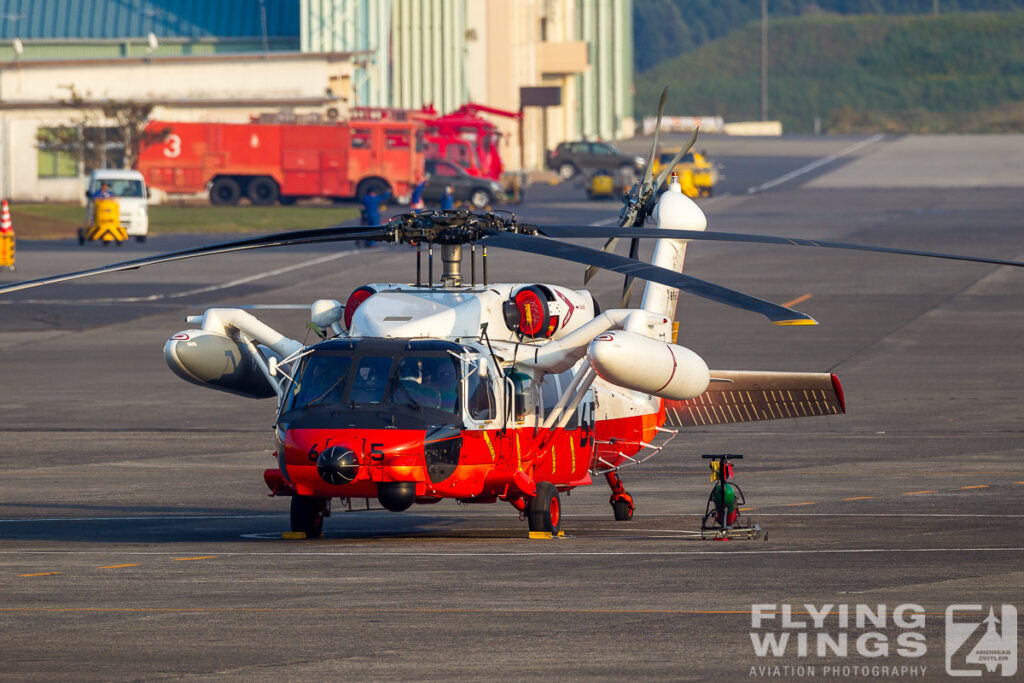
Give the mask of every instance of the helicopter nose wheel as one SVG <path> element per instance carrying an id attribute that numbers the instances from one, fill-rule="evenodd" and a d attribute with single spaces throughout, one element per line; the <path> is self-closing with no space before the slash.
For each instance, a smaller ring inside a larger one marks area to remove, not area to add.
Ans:
<path id="1" fill-rule="evenodd" d="M 549 532 L 556 536 L 560 530 L 561 515 L 559 494 L 557 488 L 549 482 L 542 482 L 537 485 L 536 496 L 529 501 L 527 508 L 527 515 L 530 531 Z"/>
<path id="2" fill-rule="evenodd" d="M 632 518 L 635 508 L 632 496 L 625 489 L 621 480 L 615 472 L 609 472 L 605 474 L 606 480 L 612 492 L 609 502 L 613 509 L 614 517 L 616 521 L 628 521 Z"/>
<path id="3" fill-rule="evenodd" d="M 294 495 L 291 500 L 290 521 L 292 531 L 305 533 L 307 538 L 319 538 L 322 534 L 324 517 L 329 515 L 329 499 L 310 496 L 304 496 Z"/>

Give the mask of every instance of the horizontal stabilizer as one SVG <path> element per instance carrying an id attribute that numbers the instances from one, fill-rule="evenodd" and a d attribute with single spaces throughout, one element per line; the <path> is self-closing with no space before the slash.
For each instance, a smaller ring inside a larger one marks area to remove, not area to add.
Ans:
<path id="1" fill-rule="evenodd" d="M 823 373 L 737 371 L 712 371 L 710 385 L 704 393 L 694 399 L 665 401 L 666 425 L 686 427 L 841 414 L 846 412 L 841 385 L 835 374 Z"/>

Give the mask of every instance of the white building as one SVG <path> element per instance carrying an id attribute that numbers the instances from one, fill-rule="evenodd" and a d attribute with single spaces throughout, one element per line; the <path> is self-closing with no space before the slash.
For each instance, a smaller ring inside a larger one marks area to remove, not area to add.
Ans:
<path id="1" fill-rule="evenodd" d="M 104 118 L 101 107 L 108 102 L 129 102 L 153 105 L 152 118 L 185 121 L 209 120 L 247 122 L 254 113 L 290 109 L 297 113 L 318 112 L 344 115 L 351 83 L 351 54 L 289 52 L 256 56 L 223 54 L 211 56 L 14 61 L 0 64 L 0 191 L 3 197 L 19 200 L 78 200 L 84 189 L 81 175 L 88 171 L 65 152 L 49 150 L 45 142 L 46 130 L 75 123 L 104 127 L 115 123 Z"/>

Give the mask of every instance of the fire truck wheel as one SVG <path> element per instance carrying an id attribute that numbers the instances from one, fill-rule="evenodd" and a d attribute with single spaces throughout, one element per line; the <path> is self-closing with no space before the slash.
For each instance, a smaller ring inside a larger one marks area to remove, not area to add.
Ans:
<path id="1" fill-rule="evenodd" d="M 367 194 L 371 189 L 375 191 L 377 195 L 382 195 L 390 190 L 389 186 L 385 181 L 377 179 L 369 179 L 361 181 L 357 188 L 357 199 L 362 200 L 365 194 Z"/>
<path id="2" fill-rule="evenodd" d="M 319 538 L 322 534 L 324 516 L 326 505 L 324 500 L 316 497 L 294 495 L 291 500 L 290 521 L 292 531 L 305 533 L 307 538 Z"/>
<path id="3" fill-rule="evenodd" d="M 488 205 L 491 199 L 490 194 L 488 191 L 481 188 L 477 188 L 471 192 L 469 199 L 470 204 L 477 209 L 482 209 Z"/>
<path id="4" fill-rule="evenodd" d="M 555 534 L 559 532 L 561 519 L 559 495 L 557 489 L 549 482 L 542 482 L 537 485 L 537 495 L 529 501 L 528 512 L 529 531 L 545 531 Z"/>
<path id="5" fill-rule="evenodd" d="M 267 205 L 275 203 L 278 199 L 279 193 L 279 189 L 276 182 L 271 178 L 263 176 L 255 178 L 250 181 L 247 188 L 247 196 L 253 205 Z"/>
<path id="6" fill-rule="evenodd" d="M 237 204 L 241 195 L 241 190 L 237 181 L 229 177 L 216 178 L 210 190 L 210 200 L 212 204 L 219 205 L 233 205 Z"/>

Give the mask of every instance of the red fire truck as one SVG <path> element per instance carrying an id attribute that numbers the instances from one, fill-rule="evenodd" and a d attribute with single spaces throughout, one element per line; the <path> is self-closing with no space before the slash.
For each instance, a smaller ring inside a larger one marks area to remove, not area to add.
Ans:
<path id="1" fill-rule="evenodd" d="M 423 123 L 417 121 L 356 121 L 313 123 L 286 122 L 282 123 L 256 122 L 247 124 L 195 123 L 152 121 L 146 129 L 162 141 L 142 149 L 137 165 L 148 185 L 170 193 L 194 194 L 208 190 L 212 204 L 233 205 L 245 196 L 254 204 L 291 203 L 298 199 L 320 197 L 335 199 L 361 197 L 372 188 L 379 193 L 391 190 L 396 198 L 408 195 L 424 175 Z"/>
<path id="2" fill-rule="evenodd" d="M 352 118 L 364 121 L 422 121 L 425 126 L 425 140 L 428 156 L 453 162 L 467 171 L 470 175 L 499 180 L 504 170 L 499 151 L 500 132 L 494 124 L 478 114 L 485 113 L 520 120 L 523 113 L 504 110 L 474 103 L 468 103 L 451 113 L 439 116 L 433 106 L 429 105 L 418 110 L 370 107 L 352 107 Z"/>

